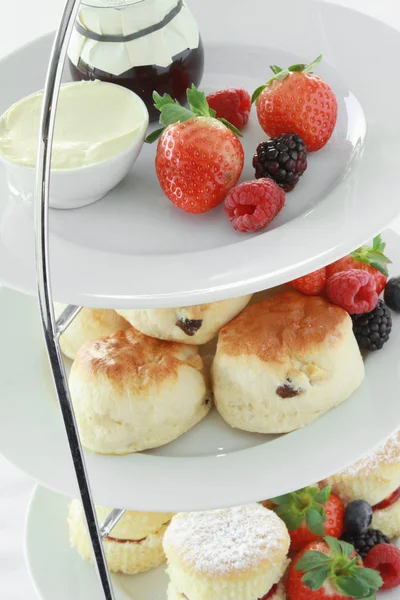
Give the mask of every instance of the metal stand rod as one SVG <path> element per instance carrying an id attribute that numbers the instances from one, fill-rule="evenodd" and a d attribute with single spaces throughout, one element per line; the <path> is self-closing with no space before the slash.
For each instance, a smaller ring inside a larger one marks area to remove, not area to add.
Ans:
<path id="1" fill-rule="evenodd" d="M 126 511 L 119 509 L 113 509 L 109 514 L 104 521 L 100 528 L 100 532 L 103 539 L 109 536 L 112 530 L 122 518 Z"/>
<path id="2" fill-rule="evenodd" d="M 62 313 L 59 317 L 56 323 L 56 326 L 58 337 L 65 331 L 79 313 L 82 307 L 71 305 L 69 305 Z"/>
<path id="3" fill-rule="evenodd" d="M 84 456 L 73 409 L 58 340 L 58 333 L 54 312 L 50 276 L 49 253 L 49 194 L 51 159 L 56 110 L 63 70 L 66 58 L 68 45 L 80 5 L 80 0 L 68 0 L 58 29 L 53 47 L 46 80 L 43 103 L 38 150 L 36 202 L 35 213 L 37 274 L 38 280 L 38 293 L 42 322 L 48 356 L 67 435 L 80 492 L 96 566 L 103 591 L 106 600 L 114 600 L 114 594 L 108 569 L 85 464 Z M 66 320 L 70 321 L 78 312 L 72 311 Z"/>

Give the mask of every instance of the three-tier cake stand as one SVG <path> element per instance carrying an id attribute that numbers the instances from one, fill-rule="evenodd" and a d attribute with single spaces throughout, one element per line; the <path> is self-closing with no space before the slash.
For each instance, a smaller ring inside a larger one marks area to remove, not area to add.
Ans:
<path id="1" fill-rule="evenodd" d="M 46 486 L 70 496 L 80 493 L 104 599 L 115 598 L 102 544 L 125 510 L 113 509 L 103 524 L 97 522 L 94 503 L 150 511 L 196 510 L 248 502 L 283 493 L 316 481 L 359 458 L 396 429 L 400 423 L 400 408 L 396 399 L 400 381 L 396 349 L 400 341 L 399 322 L 382 357 L 368 357 L 366 382 L 349 401 L 305 429 L 283 437 L 260 436 L 231 431 L 215 414 L 181 440 L 158 451 L 126 457 L 99 457 L 83 451 L 69 394 L 66 367 L 60 352 L 59 338 L 84 306 L 111 308 L 171 307 L 210 302 L 271 288 L 338 259 L 384 229 L 398 213 L 400 129 L 398 118 L 398 84 L 393 78 L 400 49 L 400 33 L 358 12 L 317 0 L 278 2 L 255 0 L 247 6 L 222 0 L 212 9 L 200 0 L 190 2 L 202 30 L 206 52 L 205 91 L 224 87 L 241 86 L 251 90 L 268 78 L 268 65 L 299 62 L 324 53 L 323 75 L 332 85 L 339 102 L 339 122 L 328 148 L 311 158 L 307 177 L 271 228 L 259 235 L 243 237 L 231 230 L 218 211 L 194 219 L 177 212 L 160 193 L 153 169 L 154 148 L 145 148 L 133 175 L 107 198 L 90 207 L 68 212 L 49 210 L 51 152 L 58 96 L 69 42 L 81 0 L 68 0 L 54 41 L 45 86 L 37 170 L 37 184 L 34 217 L 36 232 L 36 263 L 33 257 L 33 210 L 8 196 L 4 179 L 0 183 L 0 280 L 11 288 L 33 295 L 37 288 L 48 364 L 39 350 L 40 334 L 32 299 L 7 291 L 0 299 L 8 313 L 0 358 L 6 374 L 1 404 L 1 451 Z M 11 80 L 2 109 L 38 83 L 51 40 L 45 37 L 0 63 L 0 73 Z M 251 155 L 262 136 L 254 114 L 244 141 L 247 159 L 243 178 L 252 178 Z M 25 85 L 14 84 L 15 66 L 22 63 L 36 75 Z M 54 315 L 53 298 L 69 304 L 57 320 Z M 45 400 L 55 389 L 67 437 L 54 404 Z M 399 253 L 397 236 L 387 235 L 392 255 Z M 13 346 L 15 328 L 25 336 L 23 345 Z M 27 377 L 17 377 L 23 363 Z M 24 439 L 24 452 L 14 439 Z"/>

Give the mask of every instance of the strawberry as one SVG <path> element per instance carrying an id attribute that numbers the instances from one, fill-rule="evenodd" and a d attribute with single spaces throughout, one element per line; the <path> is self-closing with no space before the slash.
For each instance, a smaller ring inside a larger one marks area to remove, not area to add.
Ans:
<path id="1" fill-rule="evenodd" d="M 349 598 L 375 600 L 376 591 L 382 586 L 383 582 L 381 577 L 377 571 L 363 567 L 361 559 L 356 555 L 353 546 L 343 541 L 328 536 L 323 540 L 314 542 L 305 547 L 296 557 L 290 565 L 286 583 L 288 600 L 340 600 Z"/>
<path id="2" fill-rule="evenodd" d="M 257 113 L 260 124 L 264 130 L 272 139 L 284 133 L 294 133 L 302 138 L 309 152 L 318 150 L 325 146 L 331 137 L 337 121 L 338 106 L 334 93 L 327 83 L 310 71 L 322 61 L 322 54 L 311 65 L 301 64 L 294 65 L 285 70 L 275 65 L 271 67 L 274 75 L 265 85 L 259 87 L 252 96 L 252 101 L 256 103 Z"/>
<path id="3" fill-rule="evenodd" d="M 205 95 L 193 86 L 186 92 L 190 108 L 185 108 L 166 94 L 161 96 L 155 91 L 153 95 L 155 105 L 161 112 L 160 121 L 165 127 L 150 134 L 146 141 L 150 143 L 159 138 L 156 159 L 156 171 L 162 189 L 174 205 L 190 213 L 203 213 L 213 208 L 222 202 L 230 190 L 236 185 L 244 166 L 244 151 L 238 136 L 243 136 L 236 128 L 223 118 L 215 119 L 216 112 L 209 108 Z"/>
<path id="4" fill-rule="evenodd" d="M 362 246 L 349 255 L 333 263 L 327 267 L 327 278 L 338 272 L 346 271 L 356 269 L 361 269 L 369 272 L 374 277 L 376 285 L 376 291 L 379 296 L 384 289 L 389 275 L 387 265 L 391 263 L 390 259 L 384 254 L 386 246 L 382 239 L 381 235 L 377 235 L 373 241 L 372 246 L 368 245 Z"/>
<path id="5" fill-rule="evenodd" d="M 319 295 L 324 292 L 327 278 L 326 269 L 322 268 L 315 271 L 309 274 L 291 281 L 289 285 L 296 290 L 306 295 Z"/>
<path id="6" fill-rule="evenodd" d="M 320 490 L 318 487 L 308 487 L 270 500 L 276 505 L 274 511 L 284 521 L 288 528 L 291 540 L 291 551 L 301 550 L 305 545 L 326 535 L 337 537 L 342 536 L 345 511 L 342 501 L 335 495 L 331 493 L 331 489 L 329 486 Z"/>

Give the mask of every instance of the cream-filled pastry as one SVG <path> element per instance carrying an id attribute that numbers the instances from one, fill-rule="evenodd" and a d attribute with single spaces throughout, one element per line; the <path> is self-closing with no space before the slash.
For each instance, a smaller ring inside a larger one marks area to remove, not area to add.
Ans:
<path id="1" fill-rule="evenodd" d="M 94 452 L 106 454 L 125 454 L 162 446 L 174 440 L 190 429 L 205 417 L 212 404 L 203 371 L 203 363 L 196 347 L 153 339 L 131 328 L 100 340 L 88 342 L 80 349 L 72 366 L 69 381 L 71 396 L 83 445 Z"/>
<path id="2" fill-rule="evenodd" d="M 164 538 L 163 546 L 167 558 L 170 583 L 168 599 L 203 600 L 256 600 L 267 597 L 274 585 L 280 582 L 288 565 L 288 554 L 290 539 L 286 526 L 275 513 L 264 508 L 259 503 L 235 508 L 193 513 L 180 513 L 173 518 Z"/>
<path id="3" fill-rule="evenodd" d="M 212 372 L 215 404 L 225 421 L 233 427 L 258 433 L 285 433 L 303 427 L 346 399 L 359 387 L 364 377 L 364 364 L 352 330 L 352 320 L 344 310 L 331 304 L 322 297 L 309 297 L 294 291 L 284 291 L 267 300 L 245 308 L 243 312 L 220 331 Z"/>
<path id="4" fill-rule="evenodd" d="M 339 496 L 346 505 L 355 500 L 363 499 L 372 506 L 373 514 L 371 527 L 382 531 L 387 537 L 392 538 L 400 535 L 400 431 L 392 435 L 382 444 L 357 462 L 322 482 L 325 485 L 331 485 L 334 493 Z"/>
<path id="5" fill-rule="evenodd" d="M 162 546 L 163 537 L 173 514 L 169 513 L 147 513 L 127 511 L 108 537 L 104 541 L 104 548 L 108 566 L 112 572 L 119 572 L 127 574 L 134 574 L 147 571 L 160 565 L 165 562 L 165 556 Z M 83 559 L 93 562 L 92 550 L 87 532 L 84 514 L 81 502 L 73 499 L 69 507 L 68 522 L 71 545 L 76 548 Z M 98 506 L 96 512 L 100 523 L 109 515 L 110 509 Z"/>
<path id="6" fill-rule="evenodd" d="M 146 335 L 161 339 L 192 344 L 205 344 L 212 340 L 223 326 L 239 314 L 251 300 L 251 295 L 219 302 L 173 309 L 122 310 L 118 310 L 119 314 L 132 324 L 131 325 Z"/>
<path id="7" fill-rule="evenodd" d="M 60 346 L 64 355 L 73 360 L 81 346 L 90 340 L 94 340 L 111 335 L 118 331 L 130 328 L 130 324 L 113 310 L 109 309 L 95 309 L 83 307 L 81 310 L 66 330 L 60 337 Z M 54 305 L 56 318 L 57 319 L 68 305 L 56 303 Z"/>

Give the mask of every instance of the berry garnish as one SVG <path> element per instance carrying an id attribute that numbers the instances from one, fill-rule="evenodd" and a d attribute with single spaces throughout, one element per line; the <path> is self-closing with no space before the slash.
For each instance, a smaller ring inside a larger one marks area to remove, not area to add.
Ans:
<path id="1" fill-rule="evenodd" d="M 230 88 L 215 92 L 207 96 L 207 100 L 210 108 L 214 110 L 217 118 L 223 118 L 227 120 L 239 130 L 243 129 L 247 125 L 249 118 L 252 104 L 250 95 L 245 89 L 238 89 Z"/>
<path id="2" fill-rule="evenodd" d="M 302 293 L 306 295 L 319 295 L 323 293 L 325 289 L 327 277 L 326 274 L 326 269 L 322 268 L 315 271 L 309 274 L 291 281 L 289 284 L 291 287 Z"/>
<path id="3" fill-rule="evenodd" d="M 258 118 L 262 128 L 272 139 L 284 133 L 293 132 L 301 137 L 308 151 L 315 151 L 321 149 L 331 137 L 337 121 L 338 104 L 333 91 L 321 78 L 311 72 L 322 61 L 322 54 L 311 65 L 301 64 L 294 65 L 285 70 L 275 65 L 271 67 L 274 75 L 266 84 L 258 88 L 253 94 L 252 101 L 256 103 Z"/>
<path id="4" fill-rule="evenodd" d="M 389 496 L 377 504 L 373 506 L 372 507 L 372 511 L 375 512 L 380 510 L 384 510 L 394 505 L 400 498 L 400 488 L 398 488 Z"/>
<path id="5" fill-rule="evenodd" d="M 392 328 L 392 318 L 389 310 L 383 301 L 380 298 L 375 308 L 371 311 L 365 314 L 356 315 L 352 315 L 353 325 L 353 331 L 360 348 L 371 351 L 380 350 L 389 339 Z"/>
<path id="6" fill-rule="evenodd" d="M 374 277 L 366 271 L 358 269 L 352 269 L 352 270 L 336 273 L 328 278 L 326 286 L 326 294 L 331 302 L 339 306 L 351 314 L 362 314 L 373 310 L 377 304 L 378 298 Z"/>
<path id="7" fill-rule="evenodd" d="M 375 598 L 375 594 L 382 584 L 382 579 L 377 571 L 363 567 L 360 558 L 356 555 L 352 546 L 345 542 L 328 536 L 323 540 L 314 542 L 305 547 L 296 557 L 290 565 L 287 578 L 287 592 L 289 600 L 340 600 L 348 598 L 365 599 L 371 600 Z"/>
<path id="8" fill-rule="evenodd" d="M 291 541 L 291 551 L 301 550 L 305 545 L 326 535 L 330 535 L 334 537 L 340 537 L 343 531 L 344 515 L 345 510 L 342 501 L 335 495 L 331 493 L 331 488 L 327 487 L 321 490 L 316 487 L 308 487 L 277 498 L 272 498 L 271 501 L 276 505 L 273 510 L 284 521 L 288 528 Z"/>
<path id="9" fill-rule="evenodd" d="M 360 269 L 368 271 L 374 277 L 376 285 L 376 291 L 379 296 L 385 287 L 387 281 L 388 273 L 387 265 L 391 263 L 390 259 L 384 254 L 386 245 L 380 234 L 374 238 L 372 245 L 365 245 L 359 248 L 349 255 L 335 262 L 327 267 L 327 273 L 328 277 L 338 272 L 346 271 L 354 269 Z"/>
<path id="10" fill-rule="evenodd" d="M 389 539 L 379 530 L 373 529 L 367 529 L 366 531 L 359 533 L 355 533 L 345 532 L 342 536 L 342 540 L 343 540 L 349 543 L 353 546 L 360 557 L 364 559 L 371 549 L 377 545 L 382 544 L 389 543 Z"/>
<path id="11" fill-rule="evenodd" d="M 276 181 L 278 185 L 287 192 L 292 191 L 307 168 L 307 152 L 302 139 L 294 134 L 286 133 L 274 139 L 259 144 L 256 153 L 253 158 L 253 163 L 256 178 L 268 177 Z"/>
<path id="12" fill-rule="evenodd" d="M 277 592 L 278 586 L 276 583 L 266 595 L 265 595 L 260 599 L 258 600 L 268 600 L 272 599 L 275 593 Z"/>
<path id="13" fill-rule="evenodd" d="M 243 182 L 231 190 L 228 194 L 225 200 L 225 211 L 235 230 L 241 232 L 254 232 L 265 227 L 274 219 L 284 206 L 285 200 L 285 193 L 276 183 L 269 179 L 259 179 L 259 180 Z"/>
<path id="14" fill-rule="evenodd" d="M 383 581 L 382 590 L 388 590 L 400 586 L 400 549 L 396 546 L 392 544 L 381 544 L 375 546 L 367 555 L 364 562 L 365 566 L 371 569 L 374 569 L 380 573 Z"/>
<path id="15" fill-rule="evenodd" d="M 365 532 L 369 527 L 372 521 L 373 514 L 371 505 L 364 500 L 357 500 L 348 504 L 345 513 L 344 524 L 346 532 L 351 533 L 356 533 L 356 534 Z"/>
<path id="16" fill-rule="evenodd" d="M 213 208 L 222 202 L 231 188 L 235 186 L 241 174 L 244 163 L 244 153 L 242 145 L 237 136 L 242 134 L 224 119 L 216 119 L 214 111 L 209 108 L 205 95 L 193 87 L 186 91 L 190 109 L 183 107 L 166 94 L 162 97 L 154 91 L 155 106 L 161 111 L 160 121 L 165 127 L 150 135 L 146 141 L 151 142 L 161 135 L 158 145 L 156 159 L 156 172 L 163 191 L 175 206 L 191 213 L 203 213 Z"/>
<path id="17" fill-rule="evenodd" d="M 400 312 L 400 277 L 395 277 L 397 278 L 392 278 L 387 282 L 386 287 L 384 293 L 384 298 L 385 302 L 389 308 L 396 312 Z"/>

